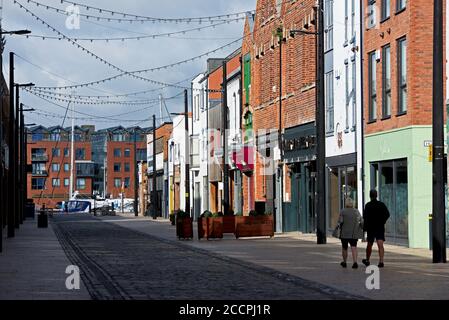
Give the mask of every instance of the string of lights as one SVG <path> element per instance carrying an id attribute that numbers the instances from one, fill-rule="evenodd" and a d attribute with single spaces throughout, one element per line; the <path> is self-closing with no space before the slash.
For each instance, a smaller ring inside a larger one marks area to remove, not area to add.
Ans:
<path id="1" fill-rule="evenodd" d="M 65 81 L 72 83 L 76 85 L 80 85 L 80 84 L 52 72 L 28 60 L 17 54 L 14 55 L 19 58 L 25 62 L 46 73 Z M 109 97 L 123 97 L 136 96 L 142 94 L 159 91 L 167 87 L 165 86 L 142 91 L 123 94 L 117 94 L 106 96 Z M 88 89 L 99 92 L 112 94 L 111 92 L 97 88 L 87 87 Z M 188 77 L 174 84 L 179 84 L 183 83 L 192 79 L 192 77 Z M 41 90 L 42 87 L 32 87 L 28 89 Z M 57 93 L 51 93 L 55 95 Z M 91 97 L 97 97 L 96 95 Z M 88 97 L 90 96 L 85 96 Z"/>
<path id="2" fill-rule="evenodd" d="M 164 70 L 185 64 L 201 59 L 224 49 L 233 45 L 241 41 L 244 37 L 241 37 L 231 42 L 217 48 L 194 57 L 173 63 L 162 66 L 147 69 L 137 70 L 129 73 L 136 74 L 140 74 L 159 71 Z M 113 76 L 100 80 L 76 85 L 55 87 L 34 87 L 34 89 L 47 90 L 64 90 L 75 89 L 84 87 L 91 86 L 110 81 L 120 78 L 126 75 L 126 73 L 123 73 Z"/>
<path id="3" fill-rule="evenodd" d="M 80 21 L 97 26 L 110 30 L 113 30 L 137 35 L 141 35 L 146 36 L 150 34 L 142 32 L 135 31 L 137 30 L 132 30 L 121 28 L 108 24 L 103 24 L 89 20 L 84 19 L 80 17 Z M 201 37 L 193 36 L 195 37 L 190 36 L 188 37 L 172 35 L 168 38 L 173 39 L 195 40 L 205 40 L 209 41 L 214 40 L 231 40 L 236 38 L 234 37 L 219 37 L 215 36 L 211 37 Z M 197 30 L 197 28 L 194 29 Z"/>
<path id="4" fill-rule="evenodd" d="M 84 116 L 86 116 L 96 120 L 107 120 L 116 122 L 120 122 L 125 120 L 127 119 L 119 118 L 115 118 L 118 117 L 123 116 L 149 109 L 153 108 L 158 104 L 153 104 L 141 109 L 129 112 L 111 115 L 109 116 L 105 116 L 95 115 L 75 110 L 74 109 L 74 113 Z M 64 109 L 67 108 L 63 106 L 47 99 L 40 97 L 39 98 L 56 107 L 60 109 Z M 34 109 L 39 110 L 39 108 L 34 107 L 24 104 L 27 108 L 31 108 Z M 43 111 L 42 109 L 39 111 Z"/>
<path id="5" fill-rule="evenodd" d="M 131 22 L 129 23 L 138 22 L 146 22 L 179 23 L 200 23 L 228 20 L 234 17 L 240 17 L 248 12 L 254 13 L 254 10 L 223 14 L 210 16 L 196 17 L 166 18 L 144 16 L 111 10 L 92 6 L 70 1 L 61 0 L 61 4 L 65 3 L 77 7 L 85 9 L 87 11 L 95 11 L 100 14 L 107 14 L 111 17 L 103 17 L 80 13 L 80 16 L 84 16 L 88 18 L 100 20 L 124 22 Z M 49 10 L 53 10 L 59 13 L 66 15 L 68 10 L 64 9 L 64 10 L 57 8 L 31 0 L 26 0 L 38 6 L 43 7 Z"/>
<path id="6" fill-rule="evenodd" d="M 95 117 L 75 117 L 72 119 L 82 121 L 92 121 L 104 123 L 115 123 L 120 120 L 115 119 L 107 120 L 99 119 Z M 46 112 L 35 111 L 31 111 L 31 113 L 48 118 L 59 119 L 61 118 L 61 115 L 53 114 Z M 142 119 L 122 119 L 119 121 L 124 122 L 131 122 L 142 121 Z M 149 118 L 144 121 L 150 120 L 150 118 Z"/>
<path id="7" fill-rule="evenodd" d="M 230 20 L 226 22 L 223 22 L 206 26 L 177 31 L 163 33 L 153 34 L 148 34 L 137 36 L 107 37 L 109 38 L 90 38 L 76 37 L 71 39 L 77 42 L 82 41 L 95 42 L 100 41 L 108 43 L 114 41 L 123 41 L 121 42 L 132 40 L 153 39 L 165 37 L 170 37 L 178 35 L 184 35 L 191 32 L 200 32 L 203 30 L 213 28 L 233 22 L 239 22 L 245 19 L 244 17 Z M 57 36 L 41 35 L 32 34 L 24 36 L 27 38 L 38 38 L 44 40 L 50 39 L 51 40 L 63 40 L 63 36 Z"/>
<path id="8" fill-rule="evenodd" d="M 73 103 L 77 105 L 124 105 L 128 106 L 143 105 L 159 101 L 158 99 L 149 100 L 143 101 L 140 100 L 136 101 L 108 101 L 102 100 L 92 101 L 94 100 L 73 99 L 59 98 L 54 96 L 36 92 L 27 88 L 21 88 L 33 95 L 45 98 L 56 101 L 69 103 Z"/>
<path id="9" fill-rule="evenodd" d="M 21 89 L 23 90 L 27 89 L 27 91 L 37 91 L 37 93 L 55 96 L 62 98 L 88 99 L 108 99 L 122 97 L 127 97 L 147 93 L 152 91 L 149 90 L 143 91 L 117 95 L 102 96 L 84 95 L 80 95 L 64 93 L 57 93 L 53 91 L 47 91 L 40 89 L 34 89 L 33 87 L 27 88 L 22 87 Z M 146 100 L 138 100 L 134 102 L 145 102 L 157 101 L 160 97 L 150 98 Z M 180 97 L 181 94 L 176 95 L 176 96 L 168 98 L 163 98 L 166 100 L 174 99 Z M 134 101 L 125 101 L 128 102 L 132 102 Z"/>
<path id="10" fill-rule="evenodd" d="M 73 111 L 76 113 L 81 115 L 93 117 L 103 119 L 107 119 L 116 121 L 120 121 L 122 119 L 114 118 L 115 117 L 119 117 L 135 113 L 146 110 L 148 110 L 155 107 L 159 103 L 155 103 L 139 109 L 127 110 L 126 112 L 117 114 L 113 114 L 108 116 L 100 116 L 82 112 L 75 110 Z M 65 109 L 66 107 L 56 103 L 43 97 L 41 97 L 37 96 L 37 97 L 46 102 L 52 105 L 62 109 Z M 164 99 L 164 100 L 168 100 L 175 99 L 181 96 L 183 96 L 184 92 L 180 92 L 180 93 Z M 39 110 L 39 108 L 27 106 L 25 105 L 26 108 L 34 109 Z"/>
<path id="11" fill-rule="evenodd" d="M 42 19 L 29 10 L 16 0 L 13 2 L 37 20 L 39 21 L 54 32 L 61 36 L 66 40 L 81 50 L 107 66 L 119 72 L 139 80 L 154 84 L 156 85 L 165 86 L 182 89 L 186 89 L 190 90 L 192 88 L 178 85 L 174 84 L 170 84 L 155 80 L 146 78 L 129 72 L 113 64 L 102 58 L 96 54 L 85 48 L 75 41 L 65 35 L 50 25 Z M 217 92 L 221 92 L 223 90 L 219 90 L 197 89 L 193 89 L 197 91 Z"/>

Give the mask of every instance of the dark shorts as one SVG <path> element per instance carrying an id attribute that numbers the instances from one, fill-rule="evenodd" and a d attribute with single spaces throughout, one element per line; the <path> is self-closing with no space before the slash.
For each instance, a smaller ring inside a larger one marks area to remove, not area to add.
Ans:
<path id="1" fill-rule="evenodd" d="M 378 240 L 386 241 L 385 240 L 385 231 L 383 230 L 380 230 L 376 231 L 368 231 L 367 233 L 367 237 L 366 239 L 368 243 L 373 243 Z"/>
<path id="2" fill-rule="evenodd" d="M 358 240 L 356 239 L 341 239 L 341 241 L 343 249 L 347 250 L 348 248 L 348 244 L 350 244 L 352 248 L 353 247 L 357 247 L 357 244 Z"/>

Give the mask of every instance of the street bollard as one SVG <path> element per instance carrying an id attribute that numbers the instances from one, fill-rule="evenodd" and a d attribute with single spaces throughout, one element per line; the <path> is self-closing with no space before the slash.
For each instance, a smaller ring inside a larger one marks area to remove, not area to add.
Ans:
<path id="1" fill-rule="evenodd" d="M 44 204 L 41 209 L 38 216 L 38 228 L 48 228 L 48 216 L 46 212 L 45 205 L 46 204 Z"/>
<path id="2" fill-rule="evenodd" d="M 428 215 L 429 225 L 429 249 L 432 250 L 433 250 L 433 246 L 432 231 L 432 214 L 430 214 Z"/>

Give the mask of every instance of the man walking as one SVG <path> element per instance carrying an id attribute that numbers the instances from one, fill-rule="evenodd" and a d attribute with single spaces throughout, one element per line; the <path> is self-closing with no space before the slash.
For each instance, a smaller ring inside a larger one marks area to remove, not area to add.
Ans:
<path id="1" fill-rule="evenodd" d="M 377 200 L 378 193 L 374 189 L 370 191 L 370 197 L 371 201 L 366 204 L 363 216 L 364 222 L 364 229 L 367 233 L 367 238 L 366 259 L 363 259 L 362 262 L 365 266 L 369 266 L 372 249 L 374 241 L 376 240 L 378 248 L 379 254 L 379 261 L 378 268 L 384 268 L 384 252 L 385 230 L 385 225 L 390 216 L 390 214 L 386 206 L 383 202 Z"/>

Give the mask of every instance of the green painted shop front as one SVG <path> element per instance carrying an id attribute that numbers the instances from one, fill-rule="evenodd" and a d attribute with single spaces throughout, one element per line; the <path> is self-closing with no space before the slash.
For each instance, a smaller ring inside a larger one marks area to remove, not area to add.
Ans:
<path id="1" fill-rule="evenodd" d="M 309 162 L 305 163 L 299 163 L 290 168 L 291 186 L 291 202 L 285 202 L 284 211 L 284 219 L 283 223 L 284 227 L 284 232 L 299 231 L 306 233 L 313 233 L 315 230 L 315 187 L 316 183 L 315 174 L 315 162 Z"/>
<path id="2" fill-rule="evenodd" d="M 369 135 L 365 136 L 365 187 L 366 201 L 369 201 L 369 191 L 373 188 L 378 191 L 380 200 L 388 206 L 391 216 L 386 227 L 387 242 L 404 245 L 414 248 L 429 248 L 429 216 L 432 210 L 432 164 L 429 160 L 428 145 L 432 139 L 432 130 L 430 126 L 413 126 Z"/>
<path id="3" fill-rule="evenodd" d="M 315 144 L 316 138 L 316 134 L 315 123 L 308 123 L 308 124 L 286 129 L 284 136 L 284 145 L 286 169 L 287 181 L 290 181 L 290 193 L 285 195 L 283 211 L 283 232 L 299 231 L 305 233 L 311 233 L 315 232 L 316 226 L 315 206 L 316 166 L 316 148 Z"/>

